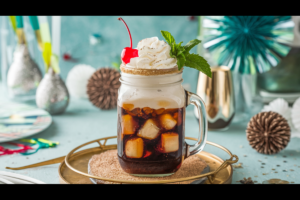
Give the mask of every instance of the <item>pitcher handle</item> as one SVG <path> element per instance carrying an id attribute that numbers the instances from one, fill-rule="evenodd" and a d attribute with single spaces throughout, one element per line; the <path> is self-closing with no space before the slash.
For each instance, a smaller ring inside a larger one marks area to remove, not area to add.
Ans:
<path id="1" fill-rule="evenodd" d="M 208 125 L 206 111 L 205 104 L 201 98 L 196 94 L 185 90 L 187 99 L 186 101 L 186 105 L 190 105 L 190 104 L 194 105 L 197 109 L 198 114 L 199 118 L 198 117 L 199 123 L 199 130 L 198 139 L 195 145 L 188 145 L 186 142 L 186 152 L 185 156 L 186 158 L 190 156 L 198 153 L 203 150 L 204 147 L 206 143 L 207 135 L 207 131 Z"/>

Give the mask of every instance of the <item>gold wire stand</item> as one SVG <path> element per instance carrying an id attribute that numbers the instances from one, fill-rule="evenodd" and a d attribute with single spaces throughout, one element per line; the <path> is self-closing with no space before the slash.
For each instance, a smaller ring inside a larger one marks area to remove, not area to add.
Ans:
<path id="1" fill-rule="evenodd" d="M 212 142 L 207 141 L 206 144 L 208 144 L 216 147 L 219 148 L 229 154 L 230 158 L 224 161 L 216 170 L 203 174 L 200 175 L 183 178 L 167 180 L 145 181 L 133 181 L 118 179 L 112 179 L 91 175 L 74 168 L 69 162 L 74 152 L 83 147 L 90 144 L 94 143 L 98 143 L 100 147 L 96 147 L 99 151 L 99 148 L 103 151 L 117 148 L 117 145 L 106 145 L 107 141 L 107 140 L 117 138 L 117 136 L 110 136 L 112 137 L 108 137 L 95 140 L 85 143 L 75 148 L 69 152 L 65 158 L 65 163 L 68 168 L 77 173 L 84 176 L 95 179 L 99 179 L 105 181 L 120 183 L 135 184 L 159 184 L 170 183 L 187 181 L 194 180 L 205 177 L 207 177 L 209 182 L 212 184 L 214 181 L 216 176 L 221 170 L 226 168 L 227 166 L 232 164 L 238 162 L 238 158 L 236 155 L 232 155 L 232 154 L 229 150 L 222 146 Z M 197 139 L 196 138 L 188 137 L 184 137 L 187 139 L 197 141 Z M 89 150 L 96 149 L 94 148 L 93 148 Z M 83 150 L 83 152 L 85 151 L 87 150 Z"/>

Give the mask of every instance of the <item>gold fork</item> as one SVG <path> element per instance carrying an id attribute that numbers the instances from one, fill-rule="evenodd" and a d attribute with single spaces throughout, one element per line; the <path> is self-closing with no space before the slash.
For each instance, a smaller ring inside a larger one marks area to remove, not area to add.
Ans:
<path id="1" fill-rule="evenodd" d="M 20 170 L 30 168 L 42 166 L 47 165 L 55 164 L 63 162 L 65 158 L 65 156 L 61 156 L 63 157 L 60 157 L 53 159 L 37 163 L 25 166 L 13 168 L 11 167 L 6 167 L 6 169 L 16 170 Z"/>

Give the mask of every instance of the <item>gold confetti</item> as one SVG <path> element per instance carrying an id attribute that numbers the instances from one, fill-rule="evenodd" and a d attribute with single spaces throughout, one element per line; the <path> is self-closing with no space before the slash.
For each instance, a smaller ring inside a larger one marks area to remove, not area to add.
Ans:
<path id="1" fill-rule="evenodd" d="M 242 163 L 239 163 L 235 165 L 231 165 L 235 168 L 243 168 Z"/>
<path id="2" fill-rule="evenodd" d="M 253 177 L 257 177 L 259 176 L 255 176 Z"/>
<path id="3" fill-rule="evenodd" d="M 272 170 L 275 170 L 273 167 Z"/>
<path id="4" fill-rule="evenodd" d="M 269 173 L 264 173 L 261 175 L 267 175 Z"/>
<path id="5" fill-rule="evenodd" d="M 276 170 L 274 173 L 278 173 Z"/>
<path id="6" fill-rule="evenodd" d="M 290 171 L 295 171 L 292 169 L 290 169 Z"/>

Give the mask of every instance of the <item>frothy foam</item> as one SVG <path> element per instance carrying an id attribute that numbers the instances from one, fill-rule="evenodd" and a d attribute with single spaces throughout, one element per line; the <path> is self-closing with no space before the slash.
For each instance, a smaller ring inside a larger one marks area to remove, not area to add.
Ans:
<path id="1" fill-rule="evenodd" d="M 143 98 L 129 100 L 121 102 L 119 106 L 122 107 L 123 107 L 125 103 L 128 108 L 129 105 L 130 109 L 128 110 L 131 110 L 135 108 L 140 108 L 149 107 L 152 109 L 158 109 L 163 108 L 167 109 L 174 108 L 181 108 L 184 106 L 183 102 L 172 99 L 167 98 L 163 97 L 165 98 L 149 98 L 141 99 Z"/>

